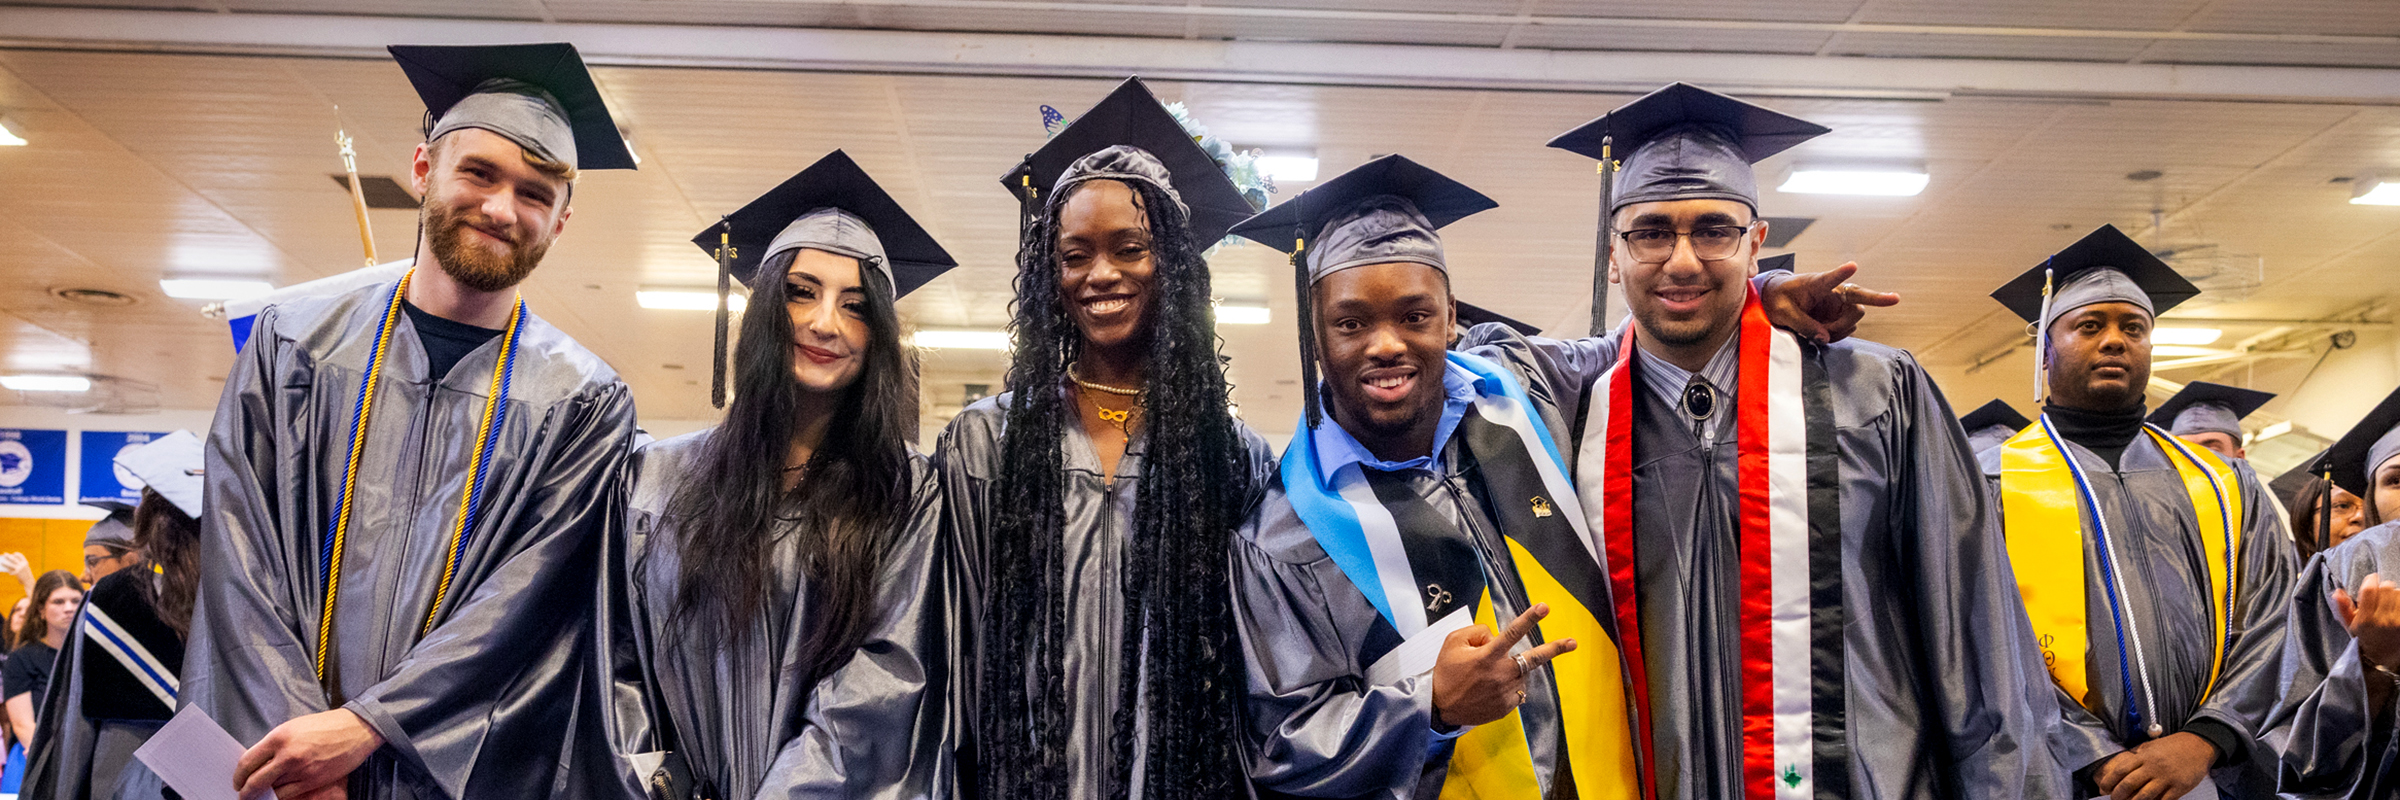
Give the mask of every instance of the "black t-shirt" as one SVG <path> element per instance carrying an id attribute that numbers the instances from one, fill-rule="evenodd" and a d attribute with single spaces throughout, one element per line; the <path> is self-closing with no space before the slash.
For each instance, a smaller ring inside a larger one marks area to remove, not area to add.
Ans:
<path id="1" fill-rule="evenodd" d="M 31 692 L 34 706 L 38 709 L 42 704 L 43 693 L 52 674 L 58 650 L 39 640 L 22 646 L 8 655 L 4 665 L 0 665 L 0 700 Z"/>
<path id="2" fill-rule="evenodd" d="M 430 374 L 436 381 L 441 381 L 457 363 L 485 342 L 502 333 L 501 330 L 478 327 L 446 319 L 422 310 L 403 299 L 402 303 L 422 344 L 428 355 L 431 369 Z"/>

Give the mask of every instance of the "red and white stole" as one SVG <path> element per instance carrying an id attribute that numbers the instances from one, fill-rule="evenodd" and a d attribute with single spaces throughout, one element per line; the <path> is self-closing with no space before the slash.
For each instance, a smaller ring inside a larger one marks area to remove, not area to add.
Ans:
<path id="1" fill-rule="evenodd" d="M 1833 450 L 1829 392 L 1821 366 L 1795 337 L 1768 324 L 1759 296 L 1752 288 L 1741 313 L 1738 348 L 1739 370 L 1735 397 L 1738 494 L 1739 600 L 1738 612 L 1742 699 L 1741 741 L 1744 795 L 1752 800 L 1845 796 L 1848 788 L 1847 742 L 1843 728 L 1838 454 Z M 1628 328 L 1617 365 L 1603 375 L 1592 393 L 1579 457 L 1578 492 L 1590 524 L 1602 540 L 1631 688 L 1644 797 L 1657 797 L 1651 718 L 1653 713 L 1640 625 L 1633 482 L 1636 393 L 1634 332 Z"/>

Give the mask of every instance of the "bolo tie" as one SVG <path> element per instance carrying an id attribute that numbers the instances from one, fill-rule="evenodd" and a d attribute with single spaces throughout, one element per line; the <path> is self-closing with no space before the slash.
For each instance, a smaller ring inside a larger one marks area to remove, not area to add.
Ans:
<path id="1" fill-rule="evenodd" d="M 1695 433 L 1705 442 L 1713 442 L 1714 429 L 1707 422 L 1712 415 L 1716 405 L 1715 394 L 1709 384 L 1698 374 L 1692 374 L 1682 391 L 1680 401 L 1681 410 L 1692 420 Z"/>

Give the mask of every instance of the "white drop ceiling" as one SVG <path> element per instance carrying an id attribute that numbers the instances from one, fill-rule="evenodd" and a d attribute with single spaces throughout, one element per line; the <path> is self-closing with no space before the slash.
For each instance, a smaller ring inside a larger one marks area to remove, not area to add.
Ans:
<path id="1" fill-rule="evenodd" d="M 2347 327 L 2385 337 L 2390 325 L 2298 326 L 2280 323 L 2369 309 L 2399 288 L 2400 208 L 2349 205 L 2349 178 L 2376 170 L 2400 177 L 2400 106 L 2305 96 L 2228 101 L 2114 96 L 1933 94 L 1888 99 L 1827 91 L 1764 100 L 1836 131 L 1760 165 L 1766 214 L 1818 220 L 1791 245 L 1808 271 L 1855 259 L 1869 270 L 1861 282 L 1902 292 L 1905 304 L 1872 316 L 1863 335 L 1917 351 L 1961 409 L 1998 395 L 2024 405 L 2022 325 L 1985 296 L 1996 285 L 2103 222 L 2155 244 L 2209 243 L 2264 260 L 2261 286 L 2192 303 L 2184 315 L 2236 318 L 2224 341 Z M 355 268 L 362 258 L 333 140 L 337 128 L 355 137 L 364 174 L 404 176 L 422 107 L 389 60 L 222 54 L 133 43 L 35 47 L 0 34 L 0 116 L 34 143 L 0 150 L 0 370 L 84 372 L 151 383 L 163 408 L 211 407 L 232 354 L 223 325 L 157 290 L 160 277 L 257 277 L 284 285 Z M 536 24 L 750 25 L 1087 35 L 1094 48 L 1174 40 L 1373 42 L 1462 48 L 1782 53 L 1850 66 L 1865 57 L 1946 59 L 2017 66 L 2072 62 L 2298 66 L 2400 82 L 2400 4 L 2362 0 L 2179 0 L 2172 2 L 1817 0 L 1714 4 L 1350 2 L 1077 3 L 934 0 L 863 2 L 520 0 L 513 2 L 110 2 L 104 5 L 243 14 L 398 15 Z M 713 285 L 713 264 L 686 240 L 706 224 L 834 148 L 848 150 L 965 264 L 902 303 L 908 322 L 922 328 L 996 328 L 1007 320 L 1017 213 L 995 178 L 1043 139 L 1040 105 L 1073 115 L 1111 89 L 1109 78 L 1040 76 L 1039 63 L 1003 76 L 600 65 L 595 75 L 643 160 L 640 171 L 587 174 L 566 233 L 526 290 L 531 306 L 615 365 L 633 386 L 645 419 L 707 419 L 708 314 L 638 309 L 635 288 Z M 1216 135 L 1241 145 L 1314 149 L 1327 177 L 1378 154 L 1403 153 L 1491 194 L 1502 206 L 1445 230 L 1460 297 L 1562 333 L 1581 329 L 1588 296 L 1597 181 L 1589 159 L 1540 146 L 1550 136 L 1631 98 L 1632 94 L 1227 81 L 1154 81 Z M 1297 412 L 1289 278 L 1279 253 L 1244 244 L 1214 254 L 1217 294 L 1273 307 L 1274 324 L 1223 327 L 1242 413 L 1265 431 L 1288 431 Z M 1786 195 L 1770 189 L 1795 162 L 1862 159 L 1924 163 L 1932 184 L 1909 199 Z M 930 353 L 925 384 L 938 420 L 968 383 L 999 383 L 998 353 Z M 2242 364 L 2162 373 L 2175 381 L 2205 377 L 2289 392 L 2305 373 Z M 413 211 L 373 211 L 376 244 L 387 261 L 414 243 Z M 131 307 L 98 310 L 53 296 L 66 288 L 101 288 L 137 298 Z"/>

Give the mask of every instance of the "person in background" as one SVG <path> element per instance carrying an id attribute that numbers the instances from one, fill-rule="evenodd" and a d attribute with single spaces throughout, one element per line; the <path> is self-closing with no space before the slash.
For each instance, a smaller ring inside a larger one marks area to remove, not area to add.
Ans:
<path id="1" fill-rule="evenodd" d="M 31 570 L 29 559 L 21 552 L 0 553 L 0 572 L 16 578 L 20 584 L 23 591 L 30 597 L 36 581 L 36 577 Z"/>
<path id="2" fill-rule="evenodd" d="M 2294 542 L 2303 558 L 2331 549 L 2381 520 L 2372 520 L 2373 510 L 2357 496 L 2335 484 L 2318 477 L 2309 477 L 2297 493 L 2291 509 Z M 2319 522 L 2326 519 L 2322 506 L 2329 501 L 2332 505 L 2328 527 L 2320 532 Z"/>
<path id="3" fill-rule="evenodd" d="M 31 596 L 36 602 L 17 631 L 19 646 L 10 652 L 4 665 L 0 665 L 0 696 L 5 696 L 5 705 L 12 730 L 20 742 L 33 743 L 38 726 L 37 710 L 50 679 L 56 657 L 69 632 L 83 600 L 84 587 L 75 574 L 62 570 L 51 570 L 41 575 Z"/>
<path id="4" fill-rule="evenodd" d="M 18 794 L 25 769 L 25 743 L 18 740 L 13 722 L 8 719 L 5 703 L 0 703 L 0 741 L 7 744 L 7 754 L 4 766 L 0 766 L 0 795 Z M 12 605 L 6 628 L 0 630 L 0 654 L 13 651 L 18 640 L 17 631 L 23 625 L 31 603 L 32 577 L 28 574 L 25 579 L 27 596 L 20 598 Z M 6 555 L 22 558 L 21 554 L 11 553 Z M 4 662 L 6 656 L 0 655 L 0 662 Z"/>
<path id="5" fill-rule="evenodd" d="M 2150 424 L 2167 429 L 2171 434 L 2230 458 L 2246 458 L 2241 420 L 2278 395 L 2271 393 L 2203 381 L 2193 381 L 2161 404 L 2146 418 Z"/>
<path id="6" fill-rule="evenodd" d="M 141 561 L 141 556 L 133 547 L 132 509 L 126 508 L 114 508 L 109 515 L 93 525 L 85 537 L 83 548 L 84 571 L 80 577 L 85 586 L 96 584 L 98 580 Z"/>
<path id="7" fill-rule="evenodd" d="M 29 583 L 26 596 L 20 598 L 11 606 L 6 631 L 0 631 L 0 653 L 13 651 L 20 642 L 18 632 L 25 623 L 31 604 L 32 587 Z M 5 659 L 4 654 L 0 654 L 0 659 Z"/>
<path id="8" fill-rule="evenodd" d="M 159 780 L 147 768 L 136 764 L 132 753 L 173 715 L 181 685 L 178 677 L 197 590 L 203 455 L 201 441 L 189 431 L 177 431 L 117 456 L 114 463 L 146 485 L 134 513 L 134 549 L 149 568 L 119 570 L 95 583 L 50 677 L 59 688 L 42 700 L 40 734 L 30 745 L 24 795 L 49 800 L 158 797 L 163 793 Z"/>

